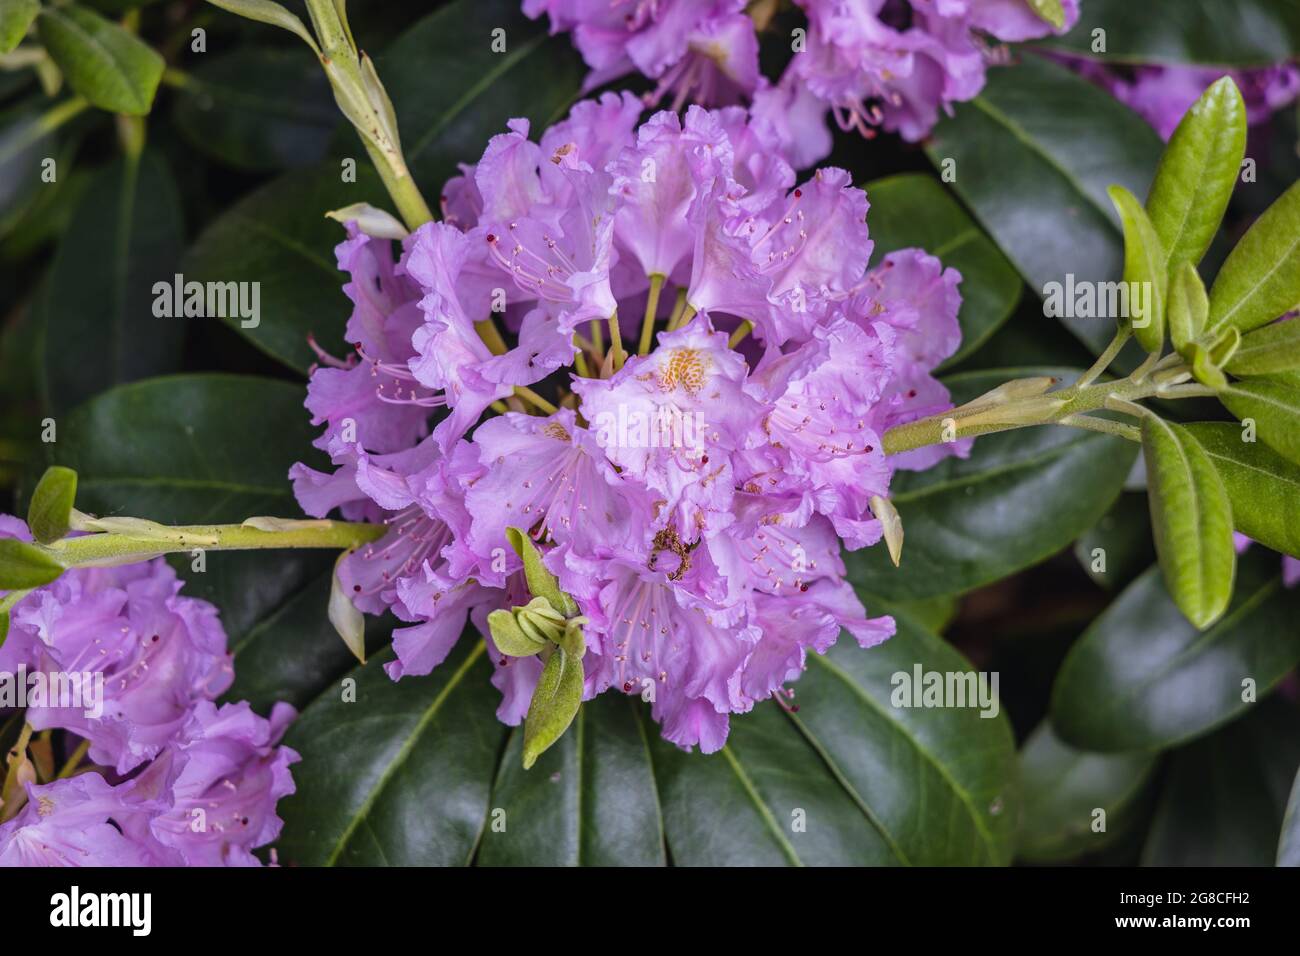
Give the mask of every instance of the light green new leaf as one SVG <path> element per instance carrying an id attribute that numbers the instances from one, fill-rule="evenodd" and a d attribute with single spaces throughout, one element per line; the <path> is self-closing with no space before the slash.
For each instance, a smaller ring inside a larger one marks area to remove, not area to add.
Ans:
<path id="1" fill-rule="evenodd" d="M 547 647 L 549 642 L 526 634 L 519 624 L 513 612 L 506 609 L 497 609 L 488 614 L 488 623 L 493 641 L 500 652 L 511 657 L 526 657 L 535 655 Z"/>
<path id="2" fill-rule="evenodd" d="M 1058 30 L 1065 26 L 1065 12 L 1063 7 L 1062 0 L 1026 0 L 1031 9 L 1042 19 Z"/>
<path id="3" fill-rule="evenodd" d="M 1185 114 L 1164 151 L 1146 206 L 1166 253 L 1166 269 L 1172 276 L 1183 263 L 1198 264 L 1218 230 L 1233 191 L 1245 153 L 1247 129 L 1246 110 L 1239 88 L 1227 75 L 1210 86 Z"/>
<path id="4" fill-rule="evenodd" d="M 294 33 L 315 50 L 316 46 L 314 40 L 300 19 L 283 6 L 270 0 L 209 0 L 213 5 L 242 17 L 252 20 L 276 26 Z"/>
<path id="5" fill-rule="evenodd" d="M 1300 321 L 1285 321 L 1263 327 L 1243 337 L 1240 347 L 1225 368 L 1231 374 L 1241 376 L 1266 375 L 1300 369 Z"/>
<path id="6" fill-rule="evenodd" d="M 28 511 L 28 527 L 36 541 L 46 544 L 56 541 L 68 534 L 77 486 L 77 473 L 65 467 L 54 466 L 47 469 L 34 489 Z"/>
<path id="7" fill-rule="evenodd" d="M 164 68 L 164 60 L 158 53 L 130 33 L 91 10 L 76 5 L 43 9 L 38 22 L 40 38 L 47 51 L 63 72 L 71 87 L 92 104 L 108 111 L 140 116 L 149 112 Z"/>
<path id="8" fill-rule="evenodd" d="M 1300 305 L 1300 182 L 1296 182 L 1260 216 L 1233 250 L 1218 273 L 1210 294 L 1210 326 L 1233 325 L 1246 332 L 1271 322 Z"/>
<path id="9" fill-rule="evenodd" d="M 516 528 L 507 528 L 506 533 L 509 543 L 522 560 L 530 592 L 535 597 L 545 597 L 556 610 L 565 617 L 572 617 L 578 613 L 577 605 L 572 598 L 560 589 L 557 579 L 544 565 L 540 554 L 530 537 Z"/>
<path id="10" fill-rule="evenodd" d="M 1300 555 L 1300 466 L 1286 460 L 1261 442 L 1244 441 L 1242 426 L 1224 422 L 1205 422 L 1185 426 L 1209 455 L 1225 486 L 1230 500 L 1235 528 L 1264 546 L 1286 554 Z"/>
<path id="11" fill-rule="evenodd" d="M 543 667 L 526 716 L 522 760 L 523 769 L 531 768 L 538 757 L 562 736 L 578 712 L 583 692 L 584 676 L 581 660 L 566 653 L 563 648 L 557 647 Z"/>
<path id="12" fill-rule="evenodd" d="M 1148 414 L 1142 421 L 1142 437 L 1157 554 L 1169 591 L 1187 618 L 1199 628 L 1207 627 L 1221 616 L 1231 599 L 1236 557 L 1232 535 L 1232 513 L 1227 491 L 1207 453 L 1186 429 Z"/>
<path id="13" fill-rule="evenodd" d="M 52 557 L 30 543 L 16 539 L 0 539 L 0 590 L 25 590 L 45 585 L 57 579 L 64 572 L 64 567 Z"/>
<path id="14" fill-rule="evenodd" d="M 1129 315 L 1117 317 L 1121 323 L 1131 322 L 1136 340 L 1148 352 L 1158 352 L 1164 344 L 1165 303 L 1168 281 L 1163 244 L 1146 212 L 1133 194 L 1117 184 L 1109 188 L 1108 193 L 1122 221 L 1125 239 L 1124 282 L 1150 292 L 1150 296 L 1130 296 Z M 1145 314 L 1139 314 L 1134 300 L 1145 303 Z"/>
<path id="15" fill-rule="evenodd" d="M 1291 462 L 1300 464 L 1300 385 L 1283 377 L 1251 379 L 1235 382 L 1219 391 L 1219 399 L 1239 420 L 1252 419 L 1256 424 L 1259 438 Z"/>
<path id="16" fill-rule="evenodd" d="M 0 0 L 0 54 L 11 52 L 21 41 L 40 10 L 39 0 Z"/>
<path id="17" fill-rule="evenodd" d="M 1201 334 L 1207 321 L 1209 305 L 1207 292 L 1196 268 L 1191 262 L 1185 262 L 1172 272 L 1169 281 L 1167 320 L 1173 345 L 1180 353 Z"/>

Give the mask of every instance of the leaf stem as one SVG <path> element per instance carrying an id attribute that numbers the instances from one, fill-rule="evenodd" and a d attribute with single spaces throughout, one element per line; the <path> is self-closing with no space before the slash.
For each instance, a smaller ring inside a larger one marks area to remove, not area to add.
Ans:
<path id="1" fill-rule="evenodd" d="M 1084 387 L 1091 384 L 1107 370 L 1132 335 L 1131 327 L 1126 326 L 1119 329 L 1112 340 L 1095 362 L 1080 378 L 1075 387 Z"/>
<path id="2" fill-rule="evenodd" d="M 557 412 L 557 407 L 551 402 L 528 387 L 522 386 L 515 386 L 514 391 L 515 396 L 530 404 L 549 415 Z"/>

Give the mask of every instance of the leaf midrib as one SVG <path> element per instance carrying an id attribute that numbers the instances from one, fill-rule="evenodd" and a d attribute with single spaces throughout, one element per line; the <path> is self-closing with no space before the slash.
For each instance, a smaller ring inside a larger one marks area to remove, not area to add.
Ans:
<path id="1" fill-rule="evenodd" d="M 401 767 L 419 741 L 428 725 L 437 715 L 451 693 L 461 682 L 487 648 L 485 642 L 478 642 L 429 705 L 381 776 L 336 842 L 324 865 L 334 866 L 359 826 L 368 820 L 369 813 L 393 776 Z"/>

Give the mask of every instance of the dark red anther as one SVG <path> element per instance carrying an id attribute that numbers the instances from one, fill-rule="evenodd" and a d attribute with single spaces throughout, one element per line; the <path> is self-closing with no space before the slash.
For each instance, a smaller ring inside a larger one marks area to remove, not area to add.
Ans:
<path id="1" fill-rule="evenodd" d="M 497 242 L 497 237 L 493 234 L 489 233 L 486 238 L 486 240 L 489 244 Z"/>
<path id="2" fill-rule="evenodd" d="M 800 588 L 800 592 L 805 592 L 809 590 L 810 584 L 806 583 L 801 583 Z"/>
<path id="3" fill-rule="evenodd" d="M 802 194 L 802 190 L 797 188 L 794 192 L 794 196 L 796 199 L 801 198 Z"/>
<path id="4" fill-rule="evenodd" d="M 633 687 L 632 681 L 626 681 L 623 686 L 624 693 L 630 693 Z"/>

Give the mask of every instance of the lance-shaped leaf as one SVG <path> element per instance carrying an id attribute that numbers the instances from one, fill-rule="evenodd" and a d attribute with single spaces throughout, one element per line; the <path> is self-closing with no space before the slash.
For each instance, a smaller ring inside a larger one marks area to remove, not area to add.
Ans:
<path id="1" fill-rule="evenodd" d="M 1245 153 L 1247 128 L 1245 103 L 1234 81 L 1226 75 L 1210 86 L 1184 115 L 1164 152 L 1146 206 L 1166 254 L 1166 270 L 1172 275 L 1185 263 L 1198 264 L 1216 234 L 1233 191 Z"/>
<path id="2" fill-rule="evenodd" d="M 1225 367 L 1226 371 L 1237 376 L 1266 375 L 1300 369 L 1300 321 L 1290 320 L 1271 324 L 1249 333 L 1242 338 L 1240 346 Z"/>
<path id="3" fill-rule="evenodd" d="M 1135 805 L 1141 804 L 1158 759 L 1152 754 L 1104 754 L 1078 750 L 1061 741 L 1046 720 L 1027 739 L 1020 754 L 1023 795 L 1023 810 L 1017 845 L 1017 859 L 1038 862 L 1059 862 L 1099 851 L 1127 833 L 1132 827 Z M 1097 810 L 1105 811 L 1099 829 Z"/>
<path id="4" fill-rule="evenodd" d="M 149 112 L 164 68 L 163 58 L 154 50 L 127 31 L 87 8 L 71 5 L 42 9 L 39 21 L 39 36 L 46 50 L 62 71 L 71 87 L 92 104 L 108 111 L 140 116 Z"/>
<path id="5" fill-rule="evenodd" d="M 577 614 L 578 608 L 572 598 L 560 589 L 557 579 L 543 564 L 541 555 L 528 535 L 515 528 L 506 528 L 507 539 L 522 561 L 530 593 L 535 597 L 545 597 L 554 609 L 567 618 Z"/>
<path id="6" fill-rule="evenodd" d="M 1192 423 L 1186 427 L 1209 455 L 1224 484 L 1230 499 L 1235 529 L 1267 547 L 1286 554 L 1300 555 L 1300 466 L 1286 460 L 1261 442 L 1245 442 L 1242 427 L 1226 422 Z"/>
<path id="7" fill-rule="evenodd" d="M 1151 512 L 1158 558 L 1169 590 L 1181 610 L 1196 627 L 1205 628 L 1221 616 L 1231 599 L 1236 558 L 1232 535 L 1232 514 L 1227 492 L 1207 453 L 1189 432 L 1181 427 L 1148 414 L 1142 421 L 1143 448 L 1147 470 Z"/>
<path id="8" fill-rule="evenodd" d="M 55 558 L 33 545 L 17 539 L 0 539 L 0 590 L 21 590 L 35 588 L 56 580 L 64 572 L 64 567 Z"/>
<path id="9" fill-rule="evenodd" d="M 583 666 L 580 659 L 569 654 L 561 647 L 556 648 L 543 667 L 526 716 L 522 760 L 523 769 L 531 768 L 538 757 L 562 736 L 578 712 L 582 697 L 584 682 Z"/>
<path id="10" fill-rule="evenodd" d="M 1289 461 L 1300 464 L 1300 385 L 1289 379 L 1280 377 L 1251 379 L 1233 383 L 1219 392 L 1220 401 L 1240 420 L 1252 419 L 1255 423 L 1260 438 Z"/>
<path id="11" fill-rule="evenodd" d="M 315 41 L 300 19 L 283 6 L 270 0 L 209 0 L 213 5 L 245 18 L 279 27 L 297 35 L 315 51 Z"/>
<path id="12" fill-rule="evenodd" d="M 360 663 L 365 664 L 365 623 L 363 614 L 356 608 L 341 581 L 339 569 L 348 552 L 344 552 L 337 559 L 332 579 L 328 607 L 328 618 L 336 631 L 343 641 Z"/>
<path id="13" fill-rule="evenodd" d="M 1201 334 L 1205 327 L 1208 315 L 1208 294 L 1196 268 L 1191 262 L 1185 262 L 1172 271 L 1169 280 L 1167 319 L 1173 346 L 1181 353 Z"/>
<path id="14" fill-rule="evenodd" d="M 11 52 L 21 41 L 40 10 L 39 0 L 0 0 L 0 54 Z"/>
<path id="15" fill-rule="evenodd" d="M 1071 648 L 1058 673 L 1051 697 L 1051 726 L 1065 742 L 1088 751 L 1113 752 L 1158 751 L 1194 739 L 1248 711 L 1294 668 L 1300 657 L 1300 632 L 1293 625 L 1300 608 L 1300 590 L 1284 588 L 1278 556 L 1255 546 L 1240 558 L 1237 583 L 1229 611 L 1208 630 L 1198 631 L 1171 600 L 1157 567 L 1140 576 L 1093 622 Z"/>
<path id="16" fill-rule="evenodd" d="M 77 485 L 77 473 L 71 469 L 55 465 L 46 470 L 33 492 L 28 511 L 28 527 L 36 541 L 47 544 L 59 540 L 69 532 Z"/>
<path id="17" fill-rule="evenodd" d="M 1233 250 L 1218 273 L 1210 294 L 1210 326 L 1233 325 L 1245 332 L 1269 323 L 1300 305 L 1300 181 L 1293 185 L 1260 216 Z"/>
<path id="18" fill-rule="evenodd" d="M 1164 343 L 1165 300 L 1168 283 L 1164 247 L 1147 213 L 1132 193 L 1120 186 L 1113 186 L 1107 191 L 1123 223 L 1125 245 L 1123 278 L 1131 290 L 1138 290 L 1137 294 L 1129 293 L 1129 317 L 1117 317 L 1123 325 L 1126 318 L 1132 325 L 1137 342 L 1148 352 L 1160 351 Z"/>

